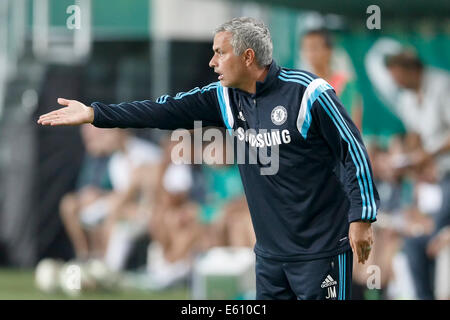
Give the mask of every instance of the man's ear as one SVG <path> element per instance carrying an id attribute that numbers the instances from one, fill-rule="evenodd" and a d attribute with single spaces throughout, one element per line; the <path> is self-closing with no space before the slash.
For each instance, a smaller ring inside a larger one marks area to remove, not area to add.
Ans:
<path id="1" fill-rule="evenodd" d="M 245 50 L 243 54 L 244 60 L 247 67 L 251 65 L 255 62 L 255 53 L 253 49 L 249 48 Z"/>

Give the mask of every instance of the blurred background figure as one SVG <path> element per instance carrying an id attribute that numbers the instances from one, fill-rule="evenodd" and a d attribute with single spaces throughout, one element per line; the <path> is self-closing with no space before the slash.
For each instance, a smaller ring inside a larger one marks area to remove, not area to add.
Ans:
<path id="1" fill-rule="evenodd" d="M 157 172 L 157 186 L 155 190 L 155 204 L 149 224 L 149 232 L 153 241 L 148 248 L 146 282 L 150 288 L 161 290 L 186 281 L 191 272 L 192 260 L 197 252 L 198 240 L 200 236 L 199 224 L 196 218 L 198 207 L 197 203 L 192 199 L 190 192 L 193 185 L 192 168 L 187 164 L 174 164 L 172 158 L 174 147 L 178 146 L 184 152 L 179 156 L 187 163 L 193 163 L 191 144 L 191 140 L 175 142 L 168 139 L 163 141 L 164 156 Z"/>
<path id="2" fill-rule="evenodd" d="M 393 159 L 393 168 L 409 175 L 413 182 L 414 196 L 412 206 L 404 213 L 408 226 L 405 234 L 404 250 L 411 273 L 417 298 L 422 299 L 434 299 L 435 269 L 434 261 L 437 253 L 427 255 L 427 248 L 438 233 L 448 225 L 449 208 L 443 200 L 450 197 L 449 181 L 450 175 L 450 74 L 443 70 L 425 66 L 412 49 L 405 49 L 397 42 L 391 39 L 385 38 L 374 44 L 367 56 L 366 64 L 371 81 L 388 104 L 403 122 L 407 130 L 403 142 L 403 151 Z"/>
<path id="3" fill-rule="evenodd" d="M 61 198 L 60 207 L 60 212 L 62 220 L 73 245 L 77 259 L 82 260 L 86 260 L 89 256 L 89 248 L 88 239 L 83 230 L 80 219 L 80 212 L 100 198 L 112 191 L 112 187 L 108 170 L 108 163 L 111 155 L 114 150 L 106 144 L 105 136 L 109 133 L 107 129 L 100 129 L 90 125 L 83 125 L 81 128 L 81 134 L 86 151 L 77 181 L 77 183 L 75 191 L 68 193 Z M 98 250 L 93 249 L 94 252 Z"/>
<path id="4" fill-rule="evenodd" d="M 407 50 L 394 40 L 386 38 L 376 42 L 367 55 L 366 64 L 370 78 L 374 86 L 405 125 L 407 129 L 407 134 L 417 134 L 421 140 L 416 149 L 411 151 L 409 158 L 410 165 L 420 165 L 432 159 L 437 162 L 439 179 L 446 179 L 450 171 L 450 110 L 449 106 L 450 90 L 450 74 L 444 70 L 426 66 L 417 56 L 412 49 Z"/>
<path id="5" fill-rule="evenodd" d="M 313 29 L 306 32 L 300 40 L 302 61 L 304 61 L 306 69 L 324 79 L 333 87 L 353 121 L 357 126 L 359 130 L 362 130 L 362 119 L 363 113 L 362 98 L 359 93 L 356 80 L 348 70 L 343 70 L 341 65 L 333 63 L 333 41 L 330 32 L 324 29 Z"/>
<path id="6" fill-rule="evenodd" d="M 160 152 L 158 147 L 147 141 L 131 136 L 129 132 L 121 129 L 98 129 L 92 126 L 83 126 L 83 137 L 89 154 L 104 152 L 109 156 L 102 159 L 101 166 L 94 167 L 90 162 L 85 162 L 86 169 L 82 170 L 78 183 L 88 185 L 74 195 L 70 194 L 63 197 L 60 210 L 66 230 L 70 236 L 76 252 L 77 258 L 84 261 L 90 258 L 103 259 L 110 268 L 117 271 L 123 268 L 129 250 L 133 240 L 146 230 L 145 226 L 152 203 L 152 197 L 156 177 L 154 173 L 154 169 L 160 161 Z M 129 225 L 126 233 L 120 233 L 121 239 L 117 240 L 121 220 L 135 220 L 134 233 Z M 140 189 L 147 191 L 143 198 L 139 193 Z M 141 188 L 149 185 L 153 188 Z M 101 192 L 103 189 L 110 192 Z"/>
<path id="7" fill-rule="evenodd" d="M 100 224 L 100 238 L 102 242 L 102 257 L 110 268 L 117 271 L 124 268 L 130 250 L 135 240 L 146 232 L 151 207 L 153 203 L 154 186 L 156 182 L 155 169 L 161 160 L 161 151 L 154 143 L 135 137 L 125 130 L 121 129 L 113 129 L 109 137 L 111 141 L 117 143 L 117 148 L 111 157 L 109 164 L 109 171 L 114 193 L 96 203 L 97 204 L 82 213 L 82 221 L 89 228 Z"/>
<path id="8" fill-rule="evenodd" d="M 201 166 L 204 193 L 200 201 L 200 209 L 198 213 L 198 219 L 202 227 L 202 241 L 201 245 L 204 250 L 217 246 L 242 246 L 253 247 L 255 238 L 241 180 L 237 164 L 230 164 L 226 161 L 231 157 L 227 153 L 232 153 L 234 147 L 226 136 L 224 131 L 224 138 L 220 148 L 216 148 L 214 152 L 208 153 L 209 148 L 207 144 L 204 145 L 203 152 L 203 162 L 208 163 Z"/>
<path id="9" fill-rule="evenodd" d="M 159 170 L 159 185 L 156 189 L 157 199 L 150 223 L 150 233 L 152 240 L 148 253 L 147 266 L 149 286 L 154 289 L 164 289 L 187 279 L 191 275 L 194 261 L 211 249 L 217 247 L 244 247 L 253 248 L 255 238 L 248 208 L 244 197 L 242 184 L 237 166 L 226 164 L 226 153 L 227 147 L 216 148 L 214 158 L 218 159 L 219 163 L 207 165 L 203 164 L 199 166 L 199 172 L 194 175 L 194 166 L 183 164 L 173 164 L 173 154 L 175 146 L 179 150 L 184 150 L 185 154 L 180 155 L 186 163 L 194 163 L 194 153 L 203 152 L 203 162 L 212 163 L 211 155 L 206 152 L 208 144 L 196 150 L 190 140 L 181 142 L 168 141 L 164 142 L 164 159 Z"/>

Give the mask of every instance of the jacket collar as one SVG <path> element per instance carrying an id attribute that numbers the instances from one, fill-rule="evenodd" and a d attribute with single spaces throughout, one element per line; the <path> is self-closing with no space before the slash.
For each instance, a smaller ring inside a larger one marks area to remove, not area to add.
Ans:
<path id="1" fill-rule="evenodd" d="M 256 84 L 256 92 L 255 94 L 251 94 L 245 91 L 239 89 L 235 89 L 238 91 L 243 94 L 250 96 L 252 98 L 254 98 L 258 96 L 267 89 L 272 86 L 278 76 L 278 75 L 280 71 L 280 67 L 276 64 L 275 60 L 272 60 L 271 64 L 269 66 L 269 70 L 264 81 L 257 81 Z"/>
<path id="2" fill-rule="evenodd" d="M 263 82 L 257 81 L 256 84 L 256 92 L 255 96 L 259 95 L 268 88 L 272 85 L 278 76 L 280 67 L 276 64 L 275 60 L 272 60 L 272 61 L 269 67 L 269 71 L 265 78 Z"/>

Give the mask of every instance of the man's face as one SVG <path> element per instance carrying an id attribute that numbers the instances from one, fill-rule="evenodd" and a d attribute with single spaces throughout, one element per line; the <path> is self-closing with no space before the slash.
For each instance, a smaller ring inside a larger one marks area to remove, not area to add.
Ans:
<path id="1" fill-rule="evenodd" d="M 391 74 L 395 81 L 400 87 L 408 89 L 412 89 L 414 88 L 412 82 L 414 79 L 414 73 L 410 72 L 404 68 L 397 65 L 396 65 L 388 67 Z"/>
<path id="2" fill-rule="evenodd" d="M 235 55 L 231 43 L 231 32 L 220 32 L 215 35 L 214 39 L 213 48 L 214 54 L 209 63 L 210 68 L 214 68 L 214 72 L 219 74 L 218 78 L 222 86 L 229 87 L 240 88 L 240 85 L 245 77 L 246 65 L 243 56 L 239 56 Z"/>
<path id="3" fill-rule="evenodd" d="M 304 57 L 311 66 L 315 69 L 320 69 L 329 64 L 331 56 L 331 50 L 326 45 L 325 41 L 321 35 L 312 34 L 303 38 L 302 45 L 302 53 Z"/>

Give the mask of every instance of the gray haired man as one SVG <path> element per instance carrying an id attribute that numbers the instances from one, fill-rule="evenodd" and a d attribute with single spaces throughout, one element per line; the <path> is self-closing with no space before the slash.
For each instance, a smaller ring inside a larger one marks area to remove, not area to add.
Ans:
<path id="1" fill-rule="evenodd" d="M 202 121 L 202 125 L 226 127 L 238 142 L 246 145 L 246 157 L 251 149 L 267 148 L 268 152 L 276 152 L 279 159 L 279 171 L 272 175 L 262 175 L 260 169 L 266 165 L 262 162 L 239 164 L 239 167 L 256 236 L 256 283 L 258 299 L 350 299 L 353 250 L 362 264 L 367 260 L 373 243 L 371 223 L 375 221 L 379 197 L 373 181 L 370 162 L 359 132 L 329 84 L 311 73 L 279 67 L 272 59 L 273 46 L 268 28 L 262 22 L 249 18 L 236 18 L 220 26 L 215 33 L 213 45 L 214 54 L 208 65 L 218 74 L 218 82 L 171 97 L 166 95 L 153 102 L 149 100 L 107 105 L 96 101 L 88 106 L 74 100 L 57 99 L 65 107 L 41 116 L 37 123 L 44 125 L 70 125 L 89 123 L 99 127 L 145 127 L 167 129 L 194 128 L 194 121 Z M 341 185 L 338 166 L 345 167 L 347 187 Z"/>

